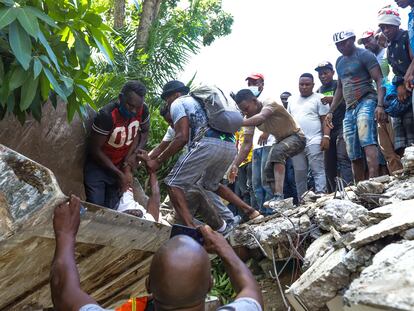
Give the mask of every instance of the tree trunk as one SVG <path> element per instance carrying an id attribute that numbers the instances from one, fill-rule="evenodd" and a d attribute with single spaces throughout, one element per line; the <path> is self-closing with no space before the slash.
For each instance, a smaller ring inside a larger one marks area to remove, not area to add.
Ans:
<path id="1" fill-rule="evenodd" d="M 162 0 L 144 0 L 139 25 L 137 30 L 135 50 L 141 49 L 146 47 L 148 41 L 149 35 L 150 30 L 153 23 L 157 18 Z"/>
<path id="2" fill-rule="evenodd" d="M 125 17 L 125 0 L 114 0 L 114 29 L 119 29 L 123 27 L 124 27 Z"/>

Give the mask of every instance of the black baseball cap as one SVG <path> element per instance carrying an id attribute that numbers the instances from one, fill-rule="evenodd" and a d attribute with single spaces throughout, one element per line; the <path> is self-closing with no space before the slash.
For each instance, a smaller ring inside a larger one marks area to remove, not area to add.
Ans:
<path id="1" fill-rule="evenodd" d="M 168 82 L 164 85 L 162 95 L 161 93 L 161 98 L 165 100 L 166 97 L 174 93 L 179 92 L 183 93 L 184 94 L 188 94 L 189 90 L 189 88 L 182 82 L 177 80 L 173 80 Z"/>
<path id="2" fill-rule="evenodd" d="M 324 61 L 326 62 L 323 62 L 319 64 L 318 65 L 315 69 L 315 71 L 319 72 L 320 71 L 324 69 L 327 69 L 334 70 L 333 65 L 328 61 Z"/>

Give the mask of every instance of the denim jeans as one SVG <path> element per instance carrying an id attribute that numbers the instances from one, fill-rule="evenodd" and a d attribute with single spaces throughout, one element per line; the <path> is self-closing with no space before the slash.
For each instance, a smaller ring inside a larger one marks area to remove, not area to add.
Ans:
<path id="1" fill-rule="evenodd" d="M 239 167 L 238 174 L 236 181 L 235 190 L 235 194 L 241 198 L 244 202 L 255 208 L 257 204 L 255 198 L 255 196 L 252 185 L 252 162 L 247 163 L 243 165 L 244 166 Z"/>
<path id="2" fill-rule="evenodd" d="M 311 144 L 313 145 L 306 146 L 304 151 L 297 155 L 292 158 L 294 168 L 295 172 L 295 177 L 297 192 L 299 199 L 307 190 L 307 184 L 308 168 L 310 167 L 315 184 L 315 193 L 326 193 L 326 180 L 324 160 L 324 154 L 320 148 L 320 144 Z"/>
<path id="3" fill-rule="evenodd" d="M 261 148 L 255 149 L 253 150 L 252 165 L 252 183 L 257 205 L 259 211 L 263 212 L 263 203 L 266 201 L 272 199 L 273 193 L 269 185 L 266 183 L 264 171 L 268 155 L 272 146 L 266 146 Z"/>

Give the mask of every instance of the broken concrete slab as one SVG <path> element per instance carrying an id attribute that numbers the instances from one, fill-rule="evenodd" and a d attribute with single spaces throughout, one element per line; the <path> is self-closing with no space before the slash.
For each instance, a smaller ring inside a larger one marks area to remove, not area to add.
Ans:
<path id="1" fill-rule="evenodd" d="M 336 296 L 338 290 L 345 286 L 349 283 L 349 272 L 343 262 L 347 252 L 343 247 L 342 249 L 334 250 L 333 249 L 320 258 L 294 283 L 290 287 L 286 292 L 286 295 L 289 301 L 299 302 L 304 308 L 304 310 L 313 311 L 319 310 L 321 308 L 329 301 Z"/>
<path id="2" fill-rule="evenodd" d="M 353 249 L 349 252 L 344 248 L 336 249 L 332 248 L 326 252 L 323 256 L 318 258 L 310 268 L 294 283 L 291 286 L 286 292 L 288 299 L 298 302 L 308 311 L 314 311 L 319 310 L 324 307 L 326 303 L 335 297 L 339 291 L 346 287 L 352 279 L 355 273 L 364 267 L 370 264 L 374 254 L 378 252 L 381 246 L 377 245 L 371 245 L 357 250 Z"/>
<path id="3" fill-rule="evenodd" d="M 314 241 L 308 248 L 305 255 L 304 262 L 302 268 L 306 270 L 307 269 L 315 263 L 317 259 L 323 256 L 333 245 L 335 241 L 332 233 L 328 233 L 323 235 L 319 238 Z"/>
<path id="4" fill-rule="evenodd" d="M 280 246 L 290 241 L 289 240 L 288 236 L 296 238 L 301 226 L 299 222 L 301 218 L 283 216 L 283 217 L 272 216 L 255 222 L 251 222 L 242 225 L 236 228 L 232 236 L 231 243 L 234 246 L 245 246 L 250 249 L 260 248 L 259 247 L 258 241 L 266 253 L 267 257 L 271 258 L 272 248 L 276 249 Z M 308 230 L 310 227 L 304 227 L 305 223 L 301 225 L 304 230 Z"/>
<path id="5" fill-rule="evenodd" d="M 368 215 L 368 210 L 362 206 L 347 200 L 343 200 L 333 199 L 326 204 L 323 208 L 317 210 L 316 213 L 315 220 L 323 230 L 329 231 L 331 225 L 337 230 L 341 232 L 348 232 L 353 231 L 360 227 L 364 226 L 364 224 L 361 220 L 361 218 Z"/>
<path id="6" fill-rule="evenodd" d="M 351 246 L 357 248 L 375 241 L 387 236 L 398 234 L 409 229 L 414 228 L 414 200 L 409 200 L 407 201 L 403 201 L 375 209 L 369 212 L 370 215 L 377 216 L 382 216 L 389 217 L 372 226 L 365 229 L 355 235 L 355 239 L 350 244 Z"/>
<path id="7" fill-rule="evenodd" d="M 385 188 L 384 184 L 382 183 L 370 180 L 365 180 L 367 181 L 362 181 L 358 183 L 356 190 L 357 194 L 381 194 L 384 192 Z"/>
<path id="8" fill-rule="evenodd" d="M 414 167 L 414 146 L 409 147 L 405 148 L 404 156 L 401 161 L 405 170 L 412 170 Z"/>
<path id="9" fill-rule="evenodd" d="M 347 303 L 353 305 L 369 306 L 379 308 L 373 310 L 414 310 L 414 241 L 403 241 L 400 243 L 395 243 L 387 246 L 374 256 L 372 264 L 361 272 L 360 277 L 352 282 L 349 288 L 345 293 L 344 297 Z M 350 308 L 346 310 L 358 310 Z"/>

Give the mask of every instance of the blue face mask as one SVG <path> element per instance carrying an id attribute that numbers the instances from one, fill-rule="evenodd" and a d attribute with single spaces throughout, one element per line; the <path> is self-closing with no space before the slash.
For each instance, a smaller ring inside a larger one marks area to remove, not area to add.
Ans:
<path id="1" fill-rule="evenodd" d="M 257 86 L 249 86 L 248 89 L 252 92 L 255 97 L 258 97 L 260 94 L 259 87 Z"/>
<path id="2" fill-rule="evenodd" d="M 132 112 L 131 112 L 127 109 L 123 103 L 120 103 L 119 107 L 119 111 L 122 116 L 127 119 L 132 118 L 137 114 Z"/>

